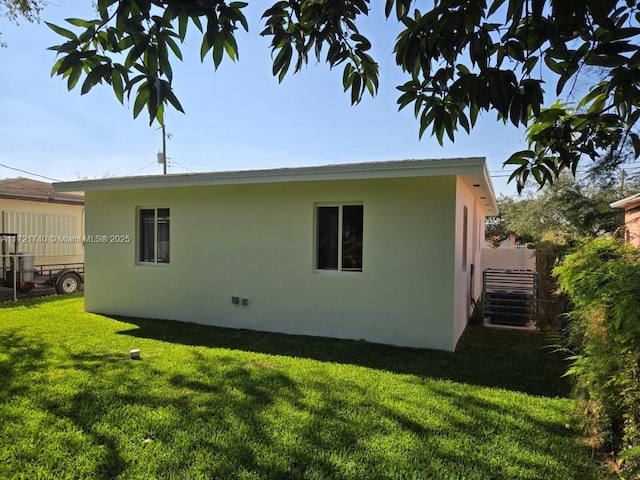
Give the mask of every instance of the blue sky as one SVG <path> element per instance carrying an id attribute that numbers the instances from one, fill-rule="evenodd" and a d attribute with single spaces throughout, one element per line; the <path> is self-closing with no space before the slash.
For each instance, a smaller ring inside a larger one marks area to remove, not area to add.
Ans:
<path id="1" fill-rule="evenodd" d="M 376 98 L 366 97 L 360 105 L 353 107 L 341 84 L 342 68 L 330 71 L 326 65 L 313 62 L 298 75 L 289 75 L 280 85 L 271 73 L 271 58 L 267 40 L 259 37 L 261 9 L 251 7 L 247 12 L 251 32 L 238 34 L 241 61 L 234 63 L 226 59 L 216 73 L 209 58 L 200 64 L 198 37 L 189 35 L 183 48 L 184 62 L 174 61 L 174 88 L 187 114 L 170 111 L 165 120 L 171 137 L 167 144 L 170 173 L 316 165 L 370 161 L 471 156 L 486 156 L 497 193 L 514 194 L 515 186 L 506 184 L 508 170 L 503 170 L 502 163 L 511 153 L 526 147 L 522 130 L 497 122 L 494 114 L 485 114 L 470 136 L 460 130 L 455 143 L 447 142 L 442 147 L 426 133 L 422 140 L 418 140 L 418 124 L 410 110 L 397 112 L 397 86 L 406 81 L 395 63 L 392 51 L 394 40 L 400 28 L 394 21 L 385 21 L 381 11 L 374 11 L 360 29 L 374 44 L 372 54 L 381 66 L 380 90 Z M 156 125 L 150 128 L 144 112 L 134 121 L 130 108 L 121 106 L 108 86 L 98 86 L 82 97 L 79 91 L 68 92 L 64 81 L 49 76 L 56 55 L 45 49 L 61 41 L 46 25 L 23 22 L 18 26 L 0 17 L 0 32 L 8 47 L 0 50 L 0 163 L 60 180 L 113 176 L 158 174 L 163 170 L 156 162 L 156 154 L 161 148 L 161 134 Z M 60 25 L 68 17 L 91 18 L 93 14 L 89 1 L 50 4 L 44 11 L 43 19 Z M 0 178 L 24 175 L 0 166 Z M 383 8 L 375 2 L 374 8 Z"/>

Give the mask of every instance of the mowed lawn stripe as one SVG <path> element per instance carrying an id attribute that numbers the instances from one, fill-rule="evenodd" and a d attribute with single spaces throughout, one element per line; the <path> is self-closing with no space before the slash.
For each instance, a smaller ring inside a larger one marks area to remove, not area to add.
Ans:
<path id="1" fill-rule="evenodd" d="M 574 406 L 561 375 L 564 365 L 544 348 L 548 340 L 540 333 L 495 331 L 471 326 L 461 340 L 460 352 L 455 354 L 371 344 L 364 342 L 281 335 L 201 326 L 170 321 L 117 318 L 84 313 L 82 297 L 42 299 L 0 306 L 0 478 L 250 478 L 298 479 L 333 478 L 536 479 L 603 478 L 571 426 Z M 141 348 L 142 360 L 132 361 L 127 353 L 133 348 Z"/>

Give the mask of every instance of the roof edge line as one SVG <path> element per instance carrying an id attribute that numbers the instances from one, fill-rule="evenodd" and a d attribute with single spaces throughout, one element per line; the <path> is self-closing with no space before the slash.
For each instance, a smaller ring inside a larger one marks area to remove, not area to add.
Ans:
<path id="1" fill-rule="evenodd" d="M 0 198 L 20 200 L 29 200 L 41 202 L 46 203 L 53 203 L 76 204 L 84 204 L 84 199 L 80 197 L 77 200 L 72 198 L 64 197 L 48 196 L 34 195 L 14 193 L 0 193 Z"/>
<path id="2" fill-rule="evenodd" d="M 54 189 L 58 192 L 70 192 L 81 191 L 85 189 L 98 190 L 114 187 L 130 186 L 134 188 L 146 187 L 151 188 L 183 183 L 194 183 L 210 181 L 229 181 L 245 179 L 257 179 L 261 178 L 270 179 L 282 177 L 284 182 L 289 177 L 340 175 L 393 171 L 413 171 L 427 168 L 436 170 L 456 168 L 486 166 L 486 159 L 482 157 L 459 157 L 457 158 L 411 160 L 380 162 L 371 162 L 300 167 L 289 167 L 272 169 L 227 171 L 129 177 L 117 177 L 111 178 L 53 183 Z"/>

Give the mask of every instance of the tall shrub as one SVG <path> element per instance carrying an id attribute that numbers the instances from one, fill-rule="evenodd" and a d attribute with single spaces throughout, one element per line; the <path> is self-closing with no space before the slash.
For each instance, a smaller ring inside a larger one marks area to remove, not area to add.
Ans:
<path id="1" fill-rule="evenodd" d="M 561 287 L 569 296 L 574 306 L 569 325 L 571 347 L 575 353 L 569 373 L 576 378 L 576 393 L 589 407 L 589 415 L 596 419 L 603 435 L 610 446 L 619 452 L 629 479 L 640 473 L 640 252 L 610 237 L 582 241 L 576 252 L 566 257 L 562 264 L 554 269 Z"/>
<path id="2" fill-rule="evenodd" d="M 557 331 L 561 329 L 561 320 L 562 316 L 566 311 L 566 299 L 564 294 L 559 291 L 557 279 L 553 274 L 553 270 L 559 260 L 563 259 L 570 249 L 570 247 L 566 242 L 560 243 L 549 240 L 544 240 L 535 244 L 536 256 L 536 269 L 538 273 L 538 324 L 543 328 L 550 328 Z"/>

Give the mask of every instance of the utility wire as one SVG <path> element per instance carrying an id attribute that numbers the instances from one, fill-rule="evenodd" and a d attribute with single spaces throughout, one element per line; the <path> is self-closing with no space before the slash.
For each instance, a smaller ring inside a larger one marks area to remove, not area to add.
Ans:
<path id="1" fill-rule="evenodd" d="M 152 161 L 146 165 L 123 176 L 130 176 L 152 165 L 158 162 L 155 161 Z"/>
<path id="2" fill-rule="evenodd" d="M 12 170 L 27 174 L 29 175 L 38 177 L 57 182 L 61 182 L 62 180 L 57 179 L 53 178 L 43 175 L 38 174 L 24 170 L 6 165 L 4 164 L 0 164 L 0 167 L 3 167 Z"/>
<path id="3" fill-rule="evenodd" d="M 171 160 L 170 163 L 173 164 L 177 165 L 185 169 L 189 172 L 194 172 L 194 170 L 179 162 L 175 160 Z"/>

